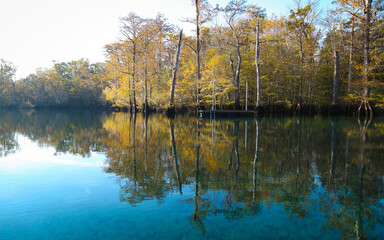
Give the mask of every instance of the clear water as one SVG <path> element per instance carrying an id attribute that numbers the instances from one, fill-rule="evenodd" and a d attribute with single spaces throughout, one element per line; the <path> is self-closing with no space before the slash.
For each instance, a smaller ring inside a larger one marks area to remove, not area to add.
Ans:
<path id="1" fill-rule="evenodd" d="M 193 117 L 181 116 L 171 119 L 161 115 L 151 115 L 146 119 L 140 114 L 134 116 L 127 113 L 110 113 L 91 111 L 0 111 L 0 239 L 256 239 L 384 239 L 384 119 L 376 118 L 370 122 L 353 118 L 279 118 L 216 120 L 199 120 Z"/>

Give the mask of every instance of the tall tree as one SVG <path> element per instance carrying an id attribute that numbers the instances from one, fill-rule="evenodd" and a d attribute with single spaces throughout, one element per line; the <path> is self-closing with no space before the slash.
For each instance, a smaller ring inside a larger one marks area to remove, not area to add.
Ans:
<path id="1" fill-rule="evenodd" d="M 370 94 L 368 85 L 370 80 L 370 38 L 371 22 L 371 18 L 372 0 L 365 0 L 363 1 L 364 23 L 364 47 L 363 54 L 364 70 L 363 72 L 364 76 L 364 80 L 363 95 L 361 104 L 358 110 L 358 114 L 360 114 L 360 110 L 363 105 L 364 105 L 365 113 L 366 115 L 370 114 L 372 117 L 372 110 L 369 103 L 369 96 Z"/>
<path id="2" fill-rule="evenodd" d="M 356 6 L 358 5 L 357 1 L 345 0 L 337 0 L 332 3 L 338 4 L 335 10 L 337 12 L 344 13 L 348 14 L 347 15 L 342 21 L 344 28 L 349 29 L 350 38 L 349 41 L 349 55 L 348 78 L 348 94 L 349 96 L 352 92 L 352 85 L 353 79 L 354 63 L 355 39 L 356 23 L 358 19 L 357 17 L 359 14 L 359 8 Z"/>
<path id="3" fill-rule="evenodd" d="M 241 47 L 245 44 L 245 40 L 247 35 L 247 33 L 243 19 L 246 12 L 247 4 L 246 6 L 247 0 L 232 0 L 225 6 L 224 11 L 225 19 L 232 32 L 233 36 L 235 40 L 235 44 L 237 59 L 237 63 L 234 80 L 235 90 L 235 108 L 240 110 L 240 75 L 242 62 L 242 58 Z"/>
<path id="4" fill-rule="evenodd" d="M 337 11 L 329 11 L 324 21 L 328 31 L 327 33 L 330 38 L 332 47 L 334 67 L 333 82 L 332 100 L 332 104 L 333 106 L 338 105 L 338 98 L 340 73 L 339 58 L 339 50 L 341 46 L 342 39 L 340 31 L 340 26 L 341 20 L 339 15 Z"/>
<path id="5" fill-rule="evenodd" d="M 265 11 L 266 10 L 259 7 L 250 5 L 249 8 L 248 12 L 249 12 L 252 18 L 256 19 L 256 28 L 255 49 L 255 57 L 256 77 L 256 81 L 257 91 L 256 108 L 260 108 L 262 106 L 261 101 L 261 87 L 260 80 L 261 82 L 260 71 L 260 46 L 261 42 L 260 37 L 260 21 L 266 17 Z"/>
<path id="6" fill-rule="evenodd" d="M 362 37 L 363 41 L 362 46 L 363 71 L 362 72 L 363 80 L 362 85 L 363 85 L 361 101 L 360 105 L 358 109 L 358 115 L 363 107 L 366 115 L 372 116 L 372 109 L 369 103 L 370 99 L 370 89 L 372 70 L 371 58 L 372 46 L 372 39 L 371 32 L 375 27 L 380 25 L 383 9 L 383 4 L 381 0 L 336 0 L 337 6 L 339 10 L 348 14 L 350 21 L 352 25 L 352 31 L 351 35 L 354 34 L 355 27 L 357 28 L 362 31 Z M 372 15 L 373 11 L 375 13 Z M 355 21 L 357 22 L 355 26 Z M 351 42 L 351 47 L 353 46 Z M 351 38 L 353 39 L 353 35 Z M 351 62 L 351 56 L 350 59 Z"/>
<path id="7" fill-rule="evenodd" d="M 142 33 L 137 36 L 141 39 L 143 47 L 142 45 L 144 56 L 144 79 L 145 83 L 144 87 L 145 91 L 144 96 L 144 110 L 146 113 L 149 107 L 148 104 L 148 55 L 149 47 L 152 42 L 153 41 L 160 30 L 159 25 L 157 25 L 155 20 L 151 19 L 143 19 L 143 24 L 141 32 Z"/>
<path id="8" fill-rule="evenodd" d="M 164 78 L 164 68 L 167 66 L 168 62 L 166 58 L 167 50 L 167 45 L 170 41 L 167 41 L 167 37 L 173 32 L 173 26 L 168 23 L 167 24 L 167 20 L 162 14 L 158 14 L 155 19 L 155 23 L 157 27 L 159 30 L 157 35 L 156 36 L 155 41 L 155 45 L 156 53 L 154 59 L 155 57 L 156 65 L 156 76 L 157 78 L 156 89 L 155 89 L 157 97 L 160 94 L 161 86 L 165 84 L 168 79 Z"/>
<path id="9" fill-rule="evenodd" d="M 137 108 L 136 95 L 136 78 L 135 80 L 136 72 L 136 58 L 139 36 L 141 32 L 143 23 L 143 19 L 135 14 L 136 13 L 131 12 L 125 17 L 121 18 L 122 28 L 121 26 L 121 31 L 124 36 L 132 43 L 132 70 L 131 74 L 132 78 L 132 92 L 133 106 L 130 107 L 132 107 L 135 112 Z"/>
<path id="10" fill-rule="evenodd" d="M 208 0 L 192 0 L 192 3 L 195 7 L 195 19 L 185 19 L 185 21 L 191 23 L 195 24 L 196 30 L 196 50 L 195 48 L 196 56 L 196 104 L 199 105 L 200 103 L 199 97 L 200 93 L 201 90 L 199 85 L 201 80 L 201 56 L 200 52 L 201 48 L 201 44 L 200 33 L 201 29 L 206 22 L 210 21 L 212 16 L 211 13 L 211 7 L 208 2 Z"/>
<path id="11" fill-rule="evenodd" d="M 297 109 L 300 110 L 302 105 L 303 91 L 304 64 L 304 60 L 306 52 L 304 48 L 305 42 L 308 38 L 309 34 L 314 31 L 314 24 L 318 14 L 315 10 L 318 1 L 313 1 L 309 0 L 307 5 L 303 7 L 301 0 L 296 0 L 296 9 L 290 9 L 290 14 L 287 23 L 288 28 L 291 30 L 294 37 L 298 45 L 299 54 L 300 58 L 299 67 L 300 74 L 299 75 L 299 98 L 298 102 Z"/>

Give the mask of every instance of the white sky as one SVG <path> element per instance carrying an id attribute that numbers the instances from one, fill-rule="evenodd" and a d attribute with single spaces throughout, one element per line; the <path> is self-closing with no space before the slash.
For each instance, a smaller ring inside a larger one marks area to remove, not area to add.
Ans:
<path id="1" fill-rule="evenodd" d="M 180 26 L 185 29 L 193 27 L 189 24 L 183 23 L 179 19 L 194 16 L 194 10 L 190 0 L 0 0 L 0 57 L 13 63 L 17 68 L 16 79 L 21 78 L 35 72 L 37 68 L 51 67 L 53 60 L 60 61 L 66 61 L 77 60 L 81 58 L 87 58 L 92 62 L 105 61 L 103 49 L 104 45 L 115 41 L 120 37 L 119 28 L 119 17 L 125 16 L 131 11 L 142 17 L 154 17 L 159 13 L 163 13 L 170 23 Z M 288 7 L 292 1 L 270 0 L 248 0 L 248 2 L 266 8 L 269 17 L 272 13 L 279 15 L 288 14 Z M 218 3 L 224 7 L 229 0 L 209 0 L 210 4 L 214 6 Z M 321 0 L 322 7 L 326 6 L 332 0 Z"/>

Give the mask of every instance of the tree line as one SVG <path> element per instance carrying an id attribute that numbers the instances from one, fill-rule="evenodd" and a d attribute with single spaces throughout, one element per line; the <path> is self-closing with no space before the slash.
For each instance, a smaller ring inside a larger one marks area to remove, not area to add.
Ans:
<path id="1" fill-rule="evenodd" d="M 183 20 L 194 25 L 193 36 L 184 36 L 178 27 L 170 24 L 164 16 L 159 14 L 154 18 L 143 18 L 132 12 L 120 19 L 121 40 L 105 45 L 106 62 L 93 64 L 86 60 L 57 63 L 50 69 L 37 71 L 24 79 L 13 81 L 15 67 L 2 59 L 1 66 L 0 106 L 74 106 L 109 105 L 133 109 L 201 108 L 210 108 L 213 104 L 216 109 L 245 109 L 246 104 L 251 108 L 260 108 L 264 106 L 278 106 L 300 110 L 305 106 L 355 106 L 356 110 L 371 114 L 373 108 L 384 108 L 384 3 L 380 0 L 336 0 L 325 14 L 319 10 L 318 1 L 307 1 L 295 0 L 287 16 L 266 16 L 265 9 L 249 4 L 244 0 L 232 0 L 224 7 L 212 7 L 207 0 L 192 0 L 196 10 L 195 18 Z"/>
<path id="2" fill-rule="evenodd" d="M 88 60 L 81 59 L 76 61 L 55 63 L 53 67 L 49 69 L 40 69 L 35 73 L 30 75 L 25 78 L 14 81 L 15 68 L 11 63 L 1 60 L 0 71 L 0 106 L 17 107 L 52 107 L 75 106 L 99 106 L 106 105 L 106 101 L 103 95 L 103 90 L 106 84 L 100 79 L 105 70 L 105 63 L 90 64 Z"/>

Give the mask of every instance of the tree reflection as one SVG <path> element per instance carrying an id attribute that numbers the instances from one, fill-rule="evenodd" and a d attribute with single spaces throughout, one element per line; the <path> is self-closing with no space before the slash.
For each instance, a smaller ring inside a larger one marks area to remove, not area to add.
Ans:
<path id="1" fill-rule="evenodd" d="M 149 115 L 122 113 L 33 111 L 29 112 L 5 112 L 0 115 L 0 154 L 7 155 L 18 149 L 17 134 L 25 136 L 41 145 L 54 147 L 57 153 L 79 154 L 85 157 L 97 150 L 106 154 L 106 171 L 115 175 L 120 185 L 120 200 L 135 206 L 146 200 L 156 200 L 160 205 L 170 195 L 179 196 L 183 205 L 190 207 L 190 222 L 192 227 L 204 235 L 209 231 L 209 219 L 220 216 L 231 222 L 265 213 L 268 208 L 280 207 L 293 219 L 315 217 L 324 222 L 324 230 L 340 233 L 340 238 L 379 238 L 374 229 L 384 224 L 383 203 L 384 148 L 382 144 L 384 136 L 384 122 L 379 119 L 360 121 L 337 118 L 328 119 L 314 118 L 269 118 L 257 119 L 250 124 L 240 120 L 220 120 L 212 121 L 198 120 L 194 117 L 176 116 L 173 120 L 158 114 Z"/>
<path id="2" fill-rule="evenodd" d="M 207 231 L 207 217 L 222 215 L 230 221 L 262 213 L 263 206 L 268 208 L 276 205 L 282 205 L 288 214 L 294 218 L 298 217 L 303 218 L 309 217 L 317 211 L 313 204 L 320 204 L 320 208 L 328 222 L 324 227 L 333 230 L 339 229 L 344 238 L 350 238 L 354 232 L 354 237 L 367 237 L 374 225 L 382 223 L 382 214 L 374 214 L 382 196 L 379 194 L 384 184 L 380 180 L 383 169 L 372 167 L 379 162 L 374 157 L 368 161 L 361 157 L 366 155 L 365 149 L 357 151 L 358 146 L 366 147 L 367 135 L 358 141 L 359 132 L 353 123 L 332 119 L 330 123 L 324 120 L 314 124 L 312 119 L 303 118 L 283 119 L 267 119 L 263 121 L 256 119 L 255 124 L 250 127 L 247 135 L 248 141 L 255 141 L 254 146 L 245 146 L 245 141 L 239 141 L 245 132 L 239 130 L 246 125 L 239 121 L 221 120 L 215 125 L 210 121 L 197 121 L 193 118 L 178 117 L 171 119 L 156 115 L 150 116 L 147 120 L 139 114 L 137 121 L 146 123 L 137 125 L 136 129 L 131 127 L 123 128 L 127 115 L 121 113 L 112 115 L 113 126 L 119 126 L 120 134 L 113 133 L 106 143 L 115 147 L 114 142 L 124 142 L 122 138 L 127 131 L 132 131 L 132 142 L 129 146 L 136 147 L 135 167 L 138 175 L 130 171 L 129 161 L 123 163 L 126 167 L 113 169 L 112 172 L 126 180 L 125 184 L 131 186 L 136 183 L 138 188 L 129 188 L 122 186 L 124 196 L 121 201 L 127 201 L 134 205 L 146 199 L 158 199 L 160 203 L 168 194 L 183 193 L 183 185 L 192 185 L 194 190 L 193 198 L 182 202 L 192 204 L 191 225 L 204 235 Z M 144 126 L 144 132 L 151 128 L 150 135 L 141 139 L 133 134 L 139 126 Z M 111 154 L 108 159 L 110 167 L 116 165 L 117 159 Z M 113 148 L 112 152 L 125 152 L 124 148 Z M 346 131 L 345 138 L 339 136 L 338 131 Z M 368 168 L 372 171 L 368 179 L 365 172 Z M 319 188 L 326 189 L 325 195 Z"/>
<path id="3" fill-rule="evenodd" d="M 84 157 L 89 157 L 92 152 L 103 151 L 103 146 L 100 141 L 103 135 L 102 122 L 105 114 L 94 111 L 38 111 L 40 110 L 23 111 L 14 110 L 12 111 L 2 111 L 0 114 L 0 130 L 2 134 L 0 134 L 0 154 L 5 156 L 14 152 L 19 147 L 15 137 L 16 133 L 23 135 L 43 146 L 45 145 L 54 147 L 57 154 L 64 153 L 78 154 Z"/>
<path id="4" fill-rule="evenodd" d="M 180 176 L 179 165 L 178 160 L 177 151 L 174 134 L 174 125 L 172 121 L 170 123 L 170 133 L 172 142 L 173 154 L 174 154 L 175 168 L 177 179 L 178 184 L 179 186 L 179 190 L 182 195 L 182 186 Z"/>
<path id="5" fill-rule="evenodd" d="M 16 128 L 17 116 L 16 111 L 12 111 L 9 115 L 4 112 L 0 112 L 0 158 L 8 156 L 8 155 L 13 153 L 17 150 L 19 146 L 16 137 Z"/>
<path id="6" fill-rule="evenodd" d="M 253 166 L 253 202 L 255 205 L 256 201 L 256 194 L 257 188 L 256 190 L 257 184 L 257 170 L 258 166 L 257 165 L 259 161 L 260 139 L 259 141 L 260 135 L 261 121 L 262 120 L 258 119 L 256 121 L 256 132 L 255 151 L 255 156 Z"/>
<path id="7" fill-rule="evenodd" d="M 363 125 L 359 120 L 359 129 L 353 128 L 346 128 L 345 147 L 346 145 L 344 167 L 333 169 L 329 174 L 333 174 L 334 183 L 328 183 L 329 204 L 323 210 L 327 214 L 328 222 L 325 228 L 332 229 L 338 228 L 341 234 L 344 239 L 374 239 L 381 236 L 372 235 L 376 225 L 382 225 L 384 221 L 383 215 L 379 213 L 384 209 L 380 201 L 383 192 L 379 193 L 384 184 L 376 179 L 381 173 L 382 169 L 375 170 L 376 166 L 375 162 L 367 152 L 368 142 L 367 143 L 369 121 L 364 121 Z M 332 143 L 336 142 L 334 138 L 337 124 L 332 123 Z M 350 147 L 351 140 L 355 140 L 356 147 L 353 155 L 351 152 Z M 337 151 L 332 144 L 332 152 Z"/>

